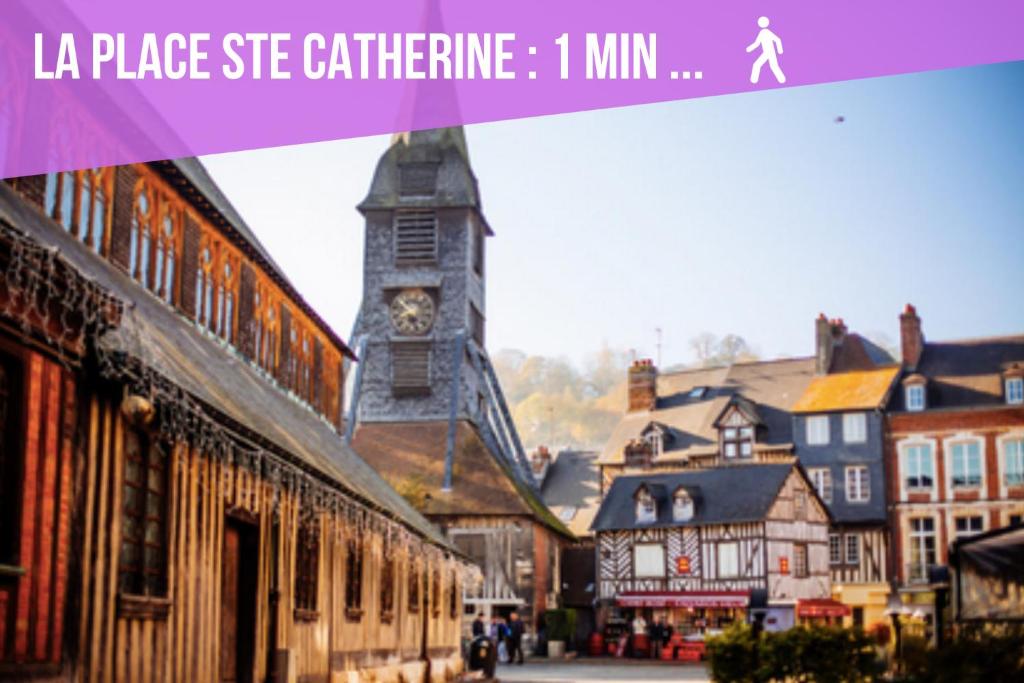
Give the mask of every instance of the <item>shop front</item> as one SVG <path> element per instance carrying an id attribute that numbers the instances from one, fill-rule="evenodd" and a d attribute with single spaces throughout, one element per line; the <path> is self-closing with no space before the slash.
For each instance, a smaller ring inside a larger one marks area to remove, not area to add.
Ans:
<path id="1" fill-rule="evenodd" d="M 798 601 L 795 609 L 798 625 L 842 625 L 844 617 L 848 617 L 851 612 L 850 607 L 830 598 L 821 599 L 803 599 Z"/>
<path id="2" fill-rule="evenodd" d="M 672 628 L 673 632 L 684 638 L 697 639 L 718 633 L 734 622 L 745 621 L 750 601 L 750 590 L 742 591 L 662 592 L 625 592 L 616 596 L 616 606 L 625 612 L 631 612 L 634 617 L 639 614 L 651 625 L 661 619 Z"/>

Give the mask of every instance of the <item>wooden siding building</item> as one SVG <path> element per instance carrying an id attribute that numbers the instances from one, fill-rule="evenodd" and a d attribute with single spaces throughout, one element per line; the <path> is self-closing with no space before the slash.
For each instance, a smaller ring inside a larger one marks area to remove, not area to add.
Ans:
<path id="1" fill-rule="evenodd" d="M 196 160 L 190 159 L 20 178 L 0 182 L 0 677 L 7 679 L 98 681 L 445 681 L 461 669 L 459 629 L 463 583 L 476 572 L 438 531 L 352 452 L 341 437 L 343 362 L 350 351 L 301 298 Z"/>

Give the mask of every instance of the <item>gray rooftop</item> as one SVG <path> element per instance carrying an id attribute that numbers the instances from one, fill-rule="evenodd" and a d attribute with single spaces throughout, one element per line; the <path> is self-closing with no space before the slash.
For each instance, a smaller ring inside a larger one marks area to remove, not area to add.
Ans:
<path id="1" fill-rule="evenodd" d="M 776 499 L 788 476 L 797 469 L 792 463 L 780 464 L 755 464 L 733 467 L 721 467 L 703 470 L 692 470 L 656 475 L 621 476 L 615 479 L 598 512 L 592 527 L 593 531 L 604 531 L 751 522 L 763 520 Z M 657 522 L 638 524 L 636 518 L 635 495 L 641 487 L 646 487 L 655 497 L 657 504 Z M 694 517 L 689 522 L 677 522 L 672 519 L 672 496 L 679 487 L 684 488 L 695 501 Z"/>

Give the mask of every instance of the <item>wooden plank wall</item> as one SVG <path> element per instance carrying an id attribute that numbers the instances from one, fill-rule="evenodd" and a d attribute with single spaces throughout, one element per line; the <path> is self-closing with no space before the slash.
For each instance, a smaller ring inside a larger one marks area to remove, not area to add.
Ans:
<path id="1" fill-rule="evenodd" d="M 117 574 L 120 543 L 123 466 L 123 420 L 116 401 L 91 397 L 86 416 L 85 465 L 81 483 L 83 564 L 81 574 L 80 655 L 73 668 L 76 680 L 94 682 L 132 681 L 142 683 L 220 681 L 221 573 L 224 526 L 227 515 L 242 515 L 257 524 L 259 541 L 254 680 L 266 680 L 269 654 L 276 658 L 281 679 L 303 683 L 329 680 L 332 673 L 369 668 L 378 669 L 376 681 L 398 680 L 398 671 L 422 670 L 423 609 L 413 614 L 407 606 L 407 571 L 414 560 L 429 570 L 426 557 L 415 548 L 401 548 L 396 556 L 395 620 L 381 624 L 379 604 L 383 540 L 378 533 L 368 536 L 363 579 L 363 617 L 357 621 L 346 619 L 344 602 L 346 541 L 344 520 L 320 512 L 321 545 L 317 599 L 318 616 L 310 621 L 294 619 L 293 602 L 297 530 L 300 522 L 299 502 L 280 490 L 278 553 L 272 548 L 274 494 L 270 484 L 244 468 L 217 461 L 185 446 L 178 446 L 169 460 L 169 533 L 168 601 L 166 617 L 134 616 L 118 611 Z M 429 613 L 427 652 L 447 657 L 450 669 L 459 668 L 459 618 L 450 619 L 446 601 L 437 620 Z M 268 643 L 272 565 L 276 563 L 278 589 L 276 641 Z M 450 581 L 450 561 L 442 561 L 445 580 Z"/>
<path id="2" fill-rule="evenodd" d="M 24 430 L 21 482 L 22 503 L 19 534 L 18 565 L 22 571 L 19 576 L 4 575 L 0 581 L 0 676 L 11 667 L 21 674 L 42 674 L 59 669 L 66 630 L 64 619 L 68 584 L 68 568 L 73 488 L 73 440 L 75 425 L 75 388 L 72 376 L 59 365 L 35 352 L 25 350 L 19 354 L 23 361 L 23 399 L 21 403 Z"/>

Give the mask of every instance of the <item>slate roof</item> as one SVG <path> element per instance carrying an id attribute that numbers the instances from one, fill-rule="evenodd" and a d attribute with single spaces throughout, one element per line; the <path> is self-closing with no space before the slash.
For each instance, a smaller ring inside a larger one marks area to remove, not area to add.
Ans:
<path id="1" fill-rule="evenodd" d="M 475 427 L 465 419 L 456 422 L 456 434 L 452 489 L 446 492 L 442 490 L 449 422 L 438 420 L 417 422 L 362 422 L 357 425 L 352 443 L 353 448 L 402 495 L 423 514 L 429 516 L 508 515 L 530 516 L 554 531 L 572 540 L 573 535 L 545 505 L 541 499 L 512 472 L 508 465 L 491 452 Z"/>
<path id="2" fill-rule="evenodd" d="M 1003 372 L 1015 365 L 1024 366 L 1024 335 L 1007 336 L 940 342 L 926 342 L 915 373 L 927 378 L 926 393 L 926 410 L 938 409 L 1005 406 L 1003 390 Z M 890 409 L 898 411 L 905 410 L 903 391 L 894 391 Z"/>
<path id="3" fill-rule="evenodd" d="M 25 203 L 6 183 L 0 183 L 0 219 L 44 246 L 56 249 L 73 268 L 126 303 L 120 327 L 103 335 L 97 343 L 106 350 L 125 353 L 183 389 L 229 425 L 250 438 L 283 453 L 357 499 L 405 523 L 410 528 L 438 544 L 451 547 L 443 535 L 400 496 L 353 451 L 326 421 L 283 391 L 254 366 L 222 342 L 206 334 L 111 263 L 97 255 L 39 211 Z"/>
<path id="4" fill-rule="evenodd" d="M 890 365 L 896 362 L 890 353 L 884 349 L 860 334 L 851 332 L 845 335 L 841 343 L 834 347 L 832 361 L 829 369 L 830 373 L 841 373 L 859 370 L 868 370 L 884 365 Z"/>
<path id="5" fill-rule="evenodd" d="M 797 468 L 792 463 L 778 464 L 752 464 L 740 467 L 722 467 L 653 475 L 620 476 L 615 479 L 598 511 L 592 527 L 595 532 L 604 531 L 751 522 L 763 520 L 776 499 L 788 476 Z M 657 522 L 637 524 L 634 495 L 641 486 L 646 486 L 657 500 Z M 680 487 L 685 488 L 695 500 L 694 518 L 687 522 L 677 522 L 672 519 L 672 494 Z"/>
<path id="6" fill-rule="evenodd" d="M 802 396 L 792 408 L 792 413 L 818 413 L 822 412 L 877 409 L 884 406 L 900 370 L 898 365 L 874 370 L 845 372 L 814 377 Z"/>
<path id="7" fill-rule="evenodd" d="M 655 410 L 628 412 L 620 419 L 603 449 L 599 459 L 599 464 L 620 464 L 624 462 L 623 449 L 628 442 L 639 437 L 644 428 L 654 420 L 670 428 L 672 437 L 658 461 L 681 460 L 693 455 L 715 454 L 718 446 L 718 433 L 714 423 L 736 393 L 740 393 L 755 404 L 764 428 L 759 434 L 755 450 L 786 448 L 792 446 L 792 429 L 791 408 L 803 394 L 815 373 L 815 358 L 796 358 L 780 360 L 739 363 L 727 367 L 670 372 L 659 375 L 657 404 Z M 690 396 L 691 390 L 698 387 L 708 388 L 699 396 Z"/>
<path id="8" fill-rule="evenodd" d="M 577 536 L 586 536 L 590 534 L 589 529 L 600 504 L 600 478 L 596 452 L 561 451 L 550 465 L 542 485 L 541 492 L 543 501 L 560 520 L 564 520 L 563 513 L 572 508 L 575 512 L 565 525 Z"/>

